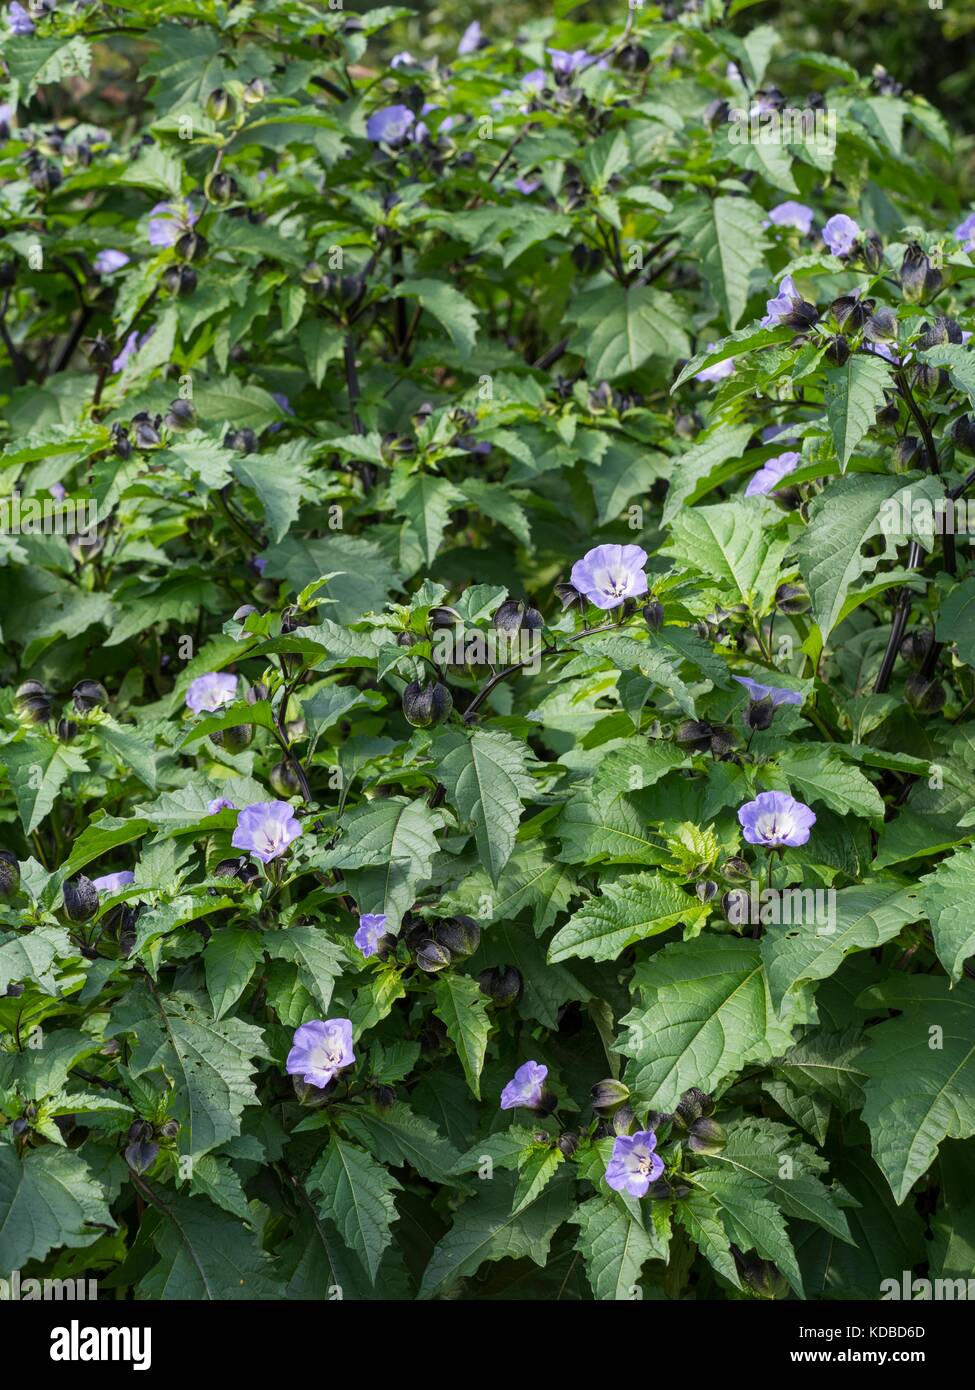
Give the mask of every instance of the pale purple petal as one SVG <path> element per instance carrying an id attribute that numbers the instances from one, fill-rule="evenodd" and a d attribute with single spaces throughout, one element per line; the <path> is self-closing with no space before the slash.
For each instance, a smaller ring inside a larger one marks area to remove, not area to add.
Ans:
<path id="1" fill-rule="evenodd" d="M 186 691 L 185 702 L 188 708 L 195 714 L 204 711 L 213 712 L 233 702 L 237 691 L 237 677 L 229 673 L 208 672 L 193 680 Z"/>
<path id="2" fill-rule="evenodd" d="M 129 263 L 131 257 L 120 251 L 112 249 L 107 249 L 98 253 L 94 260 L 94 269 L 101 274 L 110 274 L 122 268 Z"/>
<path id="3" fill-rule="evenodd" d="M 539 1109 L 542 1103 L 545 1088 L 544 1083 L 548 1073 L 546 1066 L 531 1060 L 521 1065 L 516 1071 L 514 1077 L 504 1088 L 501 1094 L 500 1108 L 504 1110 L 518 1108 Z"/>
<path id="4" fill-rule="evenodd" d="M 608 610 L 620 606 L 627 598 L 640 596 L 648 591 L 648 585 L 644 569 L 648 559 L 647 552 L 637 545 L 603 544 L 592 549 L 573 565 L 570 577 L 571 584 L 599 609 Z"/>
<path id="5" fill-rule="evenodd" d="M 810 233 L 814 214 L 813 209 L 794 200 L 787 200 L 771 209 L 766 224 L 797 229 L 806 236 Z"/>
<path id="6" fill-rule="evenodd" d="M 133 883 L 135 878 L 134 871 L 127 870 L 105 875 L 92 880 L 93 885 L 99 893 L 111 895 L 120 891 L 125 887 Z"/>
<path id="7" fill-rule="evenodd" d="M 606 1182 L 613 1189 L 639 1199 L 645 1196 L 651 1184 L 663 1176 L 665 1165 L 656 1152 L 656 1134 L 652 1131 L 639 1131 L 631 1136 L 623 1135 L 616 1137 L 605 1173 Z"/>
<path id="8" fill-rule="evenodd" d="M 796 469 L 801 460 L 801 455 L 793 451 L 787 451 L 780 455 L 770 459 L 752 476 L 745 490 L 745 496 L 766 495 L 773 491 L 782 480 Z"/>
<path id="9" fill-rule="evenodd" d="M 377 110 L 367 120 L 367 136 L 372 142 L 395 146 L 404 143 L 409 137 L 414 125 L 415 119 L 414 113 L 405 105 L 399 104 Z"/>
<path id="10" fill-rule="evenodd" d="M 220 797 L 214 799 L 208 804 L 207 815 L 214 815 L 225 809 L 236 810 L 235 803 L 226 798 Z"/>
<path id="11" fill-rule="evenodd" d="M 837 256 L 845 256 L 849 254 L 860 232 L 858 224 L 851 218 L 844 214 L 838 214 L 830 218 L 825 225 L 823 231 L 823 239 L 831 253 Z"/>
<path id="12" fill-rule="evenodd" d="M 786 688 L 766 685 L 746 677 L 734 676 L 735 680 L 744 686 L 753 701 L 760 701 L 767 698 L 771 699 L 773 706 L 793 704 L 802 705 L 804 697 L 800 692 Z"/>
<path id="13" fill-rule="evenodd" d="M 342 1018 L 327 1020 L 313 1020 L 298 1027 L 295 1031 L 286 1064 L 287 1074 L 301 1076 L 307 1084 L 323 1088 L 330 1084 L 339 1071 L 353 1064 L 355 1060 L 351 1020 Z"/>
<path id="14" fill-rule="evenodd" d="M 353 941 L 364 957 L 369 958 L 377 953 L 380 941 L 386 933 L 387 914 L 361 914 L 359 920 L 360 924 L 354 935 Z"/>
<path id="15" fill-rule="evenodd" d="M 737 814 L 747 842 L 769 848 L 784 846 L 798 847 L 808 841 L 811 828 L 816 822 L 816 817 L 809 807 L 783 792 L 772 791 L 759 794 L 756 799 L 743 805 Z"/>
<path id="16" fill-rule="evenodd" d="M 265 865 L 284 854 L 292 842 L 303 833 L 301 823 L 295 818 L 292 806 L 283 800 L 250 805 L 241 811 L 231 841 L 233 847 L 250 852 Z"/>

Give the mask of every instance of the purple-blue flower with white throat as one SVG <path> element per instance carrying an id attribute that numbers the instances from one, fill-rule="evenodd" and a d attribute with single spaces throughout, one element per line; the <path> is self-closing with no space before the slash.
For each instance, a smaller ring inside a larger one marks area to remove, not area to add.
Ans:
<path id="1" fill-rule="evenodd" d="M 181 203 L 159 202 L 150 210 L 148 226 L 148 239 L 151 245 L 160 248 L 174 246 L 181 236 L 192 227 L 199 218 L 200 212 L 196 210 L 191 202 Z"/>
<path id="2" fill-rule="evenodd" d="M 188 708 L 195 714 L 203 711 L 214 712 L 233 702 L 237 691 L 237 677 L 229 673 L 207 672 L 192 681 L 186 691 L 185 702 Z"/>
<path id="3" fill-rule="evenodd" d="M 99 252 L 94 259 L 94 269 L 100 274 L 111 274 L 127 265 L 131 259 L 128 255 L 120 251 L 112 249 L 108 249 Z"/>
<path id="4" fill-rule="evenodd" d="M 122 371 L 141 346 L 145 339 L 134 329 L 127 337 L 125 342 L 119 353 L 112 362 L 112 369 L 113 373 Z"/>
<path id="5" fill-rule="evenodd" d="M 353 941 L 364 957 L 369 958 L 377 953 L 380 941 L 386 933 L 387 914 L 361 914 L 359 920 L 359 926 L 354 935 Z"/>
<path id="6" fill-rule="evenodd" d="M 794 451 L 787 451 L 770 459 L 751 477 L 745 491 L 745 496 L 766 495 L 774 491 L 784 478 L 794 472 L 801 460 L 801 454 Z"/>
<path id="7" fill-rule="evenodd" d="M 738 812 L 738 819 L 746 841 L 769 849 L 788 846 L 797 847 L 806 843 L 817 818 L 810 808 L 787 793 L 777 791 L 761 792 L 755 799 L 743 805 Z"/>
<path id="8" fill-rule="evenodd" d="M 49 493 L 55 500 L 62 501 L 66 496 L 66 489 L 62 483 L 56 482 L 47 489 Z"/>
<path id="9" fill-rule="evenodd" d="M 402 51 L 393 55 L 390 61 L 390 67 L 395 70 L 402 67 L 413 66 L 418 66 L 418 62 L 409 51 Z"/>
<path id="10" fill-rule="evenodd" d="M 27 36 L 35 33 L 35 25 L 28 11 L 16 0 L 12 0 L 7 16 L 8 23 L 11 33 L 16 36 Z"/>
<path id="11" fill-rule="evenodd" d="M 528 196 L 537 190 L 541 185 L 541 180 L 537 178 L 530 178 L 523 176 L 518 176 L 514 182 L 515 189 L 524 196 Z"/>
<path id="12" fill-rule="evenodd" d="M 775 226 L 795 229 L 807 236 L 811 230 L 812 222 L 814 214 L 813 209 L 794 200 L 787 200 L 777 205 L 770 210 L 766 224 Z"/>
<path id="13" fill-rule="evenodd" d="M 801 300 L 801 296 L 793 282 L 791 275 L 786 275 L 779 287 L 779 293 L 765 302 L 765 318 L 762 318 L 762 328 L 780 328 L 793 309 L 795 300 Z"/>
<path id="14" fill-rule="evenodd" d="M 409 138 L 415 122 L 414 112 L 404 105 L 398 104 L 380 109 L 372 113 L 367 122 L 367 136 L 372 142 L 396 147 L 406 142 Z"/>
<path id="15" fill-rule="evenodd" d="M 547 51 L 551 58 L 553 71 L 558 77 L 568 77 L 578 70 L 589 59 L 589 55 L 584 49 L 576 50 L 571 52 L 548 47 Z"/>
<path id="16" fill-rule="evenodd" d="M 134 871 L 126 870 L 102 876 L 92 880 L 93 885 L 99 893 L 111 895 L 116 893 L 133 883 L 135 878 Z"/>
<path id="17" fill-rule="evenodd" d="M 207 810 L 207 815 L 214 815 L 225 809 L 236 810 L 235 803 L 228 799 L 223 797 L 218 797 L 209 802 Z"/>
<path id="18" fill-rule="evenodd" d="M 971 212 L 954 230 L 953 236 L 964 243 L 963 249 L 968 253 L 975 249 L 975 212 Z"/>
<path id="19" fill-rule="evenodd" d="M 710 366 L 695 374 L 695 379 L 704 382 L 715 382 L 726 378 L 733 374 L 735 369 L 733 358 L 728 357 L 717 363 Z M 706 345 L 706 352 L 709 352 L 718 345 L 713 341 Z"/>
<path id="20" fill-rule="evenodd" d="M 603 544 L 588 551 L 584 557 L 574 563 L 570 576 L 571 585 L 599 609 L 608 610 L 618 607 L 628 598 L 637 597 L 647 592 L 648 584 L 644 569 L 648 559 L 647 552 L 637 545 Z"/>
<path id="21" fill-rule="evenodd" d="M 830 252 L 834 255 L 841 257 L 849 255 L 860 233 L 860 228 L 854 220 L 845 214 L 837 214 L 830 218 L 826 223 L 823 229 L 823 239 Z"/>
<path id="22" fill-rule="evenodd" d="M 530 1059 L 518 1067 L 512 1080 L 508 1082 L 501 1093 L 500 1108 L 504 1110 L 519 1108 L 540 1109 L 543 1104 L 548 1067 Z"/>
<path id="23" fill-rule="evenodd" d="M 322 1088 L 327 1087 L 340 1071 L 354 1063 L 352 1024 L 349 1019 L 338 1018 L 329 1020 L 313 1020 L 298 1027 L 295 1031 L 286 1064 L 287 1074 L 300 1076 L 307 1084 Z"/>
<path id="24" fill-rule="evenodd" d="M 758 702 L 767 699 L 771 700 L 773 707 L 777 707 L 781 705 L 802 705 L 804 697 L 800 692 L 786 688 L 766 685 L 743 676 L 734 676 L 734 679 L 745 687 L 752 701 Z"/>
<path id="25" fill-rule="evenodd" d="M 302 827 L 289 803 L 282 801 L 274 801 L 254 804 L 246 807 L 240 812 L 231 842 L 234 848 L 249 851 L 265 865 L 284 854 L 292 842 L 302 834 Z"/>
<path id="26" fill-rule="evenodd" d="M 645 1196 L 651 1184 L 663 1176 L 665 1164 L 656 1152 L 656 1134 L 651 1130 L 637 1132 L 631 1136 L 623 1135 L 616 1137 L 605 1173 L 605 1181 L 613 1189 L 639 1199 Z"/>
<path id="27" fill-rule="evenodd" d="M 475 52 L 481 47 L 482 31 L 480 23 L 475 19 L 466 28 L 459 43 L 457 51 L 459 55 L 465 55 Z"/>

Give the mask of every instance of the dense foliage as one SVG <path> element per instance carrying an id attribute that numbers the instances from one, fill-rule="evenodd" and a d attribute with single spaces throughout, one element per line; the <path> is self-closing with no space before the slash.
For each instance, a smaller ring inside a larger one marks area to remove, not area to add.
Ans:
<path id="1" fill-rule="evenodd" d="M 564 3 L 502 35 L 459 28 L 440 58 L 388 52 L 405 11 L 221 0 L 6 7 L 0 133 L 0 395 L 5 400 L 0 529 L 0 1276 L 97 1277 L 102 1298 L 882 1298 L 885 1280 L 971 1277 L 975 1209 L 964 1174 L 975 1155 L 975 924 L 975 585 L 962 506 L 975 461 L 974 220 L 952 195 L 952 134 L 927 101 L 827 54 L 788 46 L 742 2 L 642 8 L 588 23 Z"/>

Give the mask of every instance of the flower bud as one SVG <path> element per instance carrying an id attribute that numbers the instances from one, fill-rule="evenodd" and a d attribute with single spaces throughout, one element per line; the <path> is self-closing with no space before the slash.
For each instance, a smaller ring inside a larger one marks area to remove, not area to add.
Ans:
<path id="1" fill-rule="evenodd" d="M 557 1146 L 560 1152 L 567 1158 L 571 1158 L 576 1152 L 579 1146 L 579 1142 L 578 1137 L 572 1134 L 566 1133 L 560 1136 L 557 1142 Z"/>
<path id="2" fill-rule="evenodd" d="M 189 428 L 196 422 L 196 411 L 191 401 L 179 398 L 170 402 L 168 410 L 164 418 L 164 422 L 169 429 L 177 431 Z"/>
<path id="3" fill-rule="evenodd" d="M 76 684 L 72 691 L 72 697 L 75 708 L 80 712 L 85 713 L 94 708 L 107 706 L 109 697 L 105 688 L 98 680 L 84 679 Z"/>
<path id="4" fill-rule="evenodd" d="M 932 266 L 928 257 L 922 250 L 918 243 L 912 241 L 906 249 L 900 272 L 900 280 L 903 296 L 909 303 L 918 303 L 934 294 L 943 282 L 941 272 Z"/>
<path id="5" fill-rule="evenodd" d="M 466 959 L 478 949 L 480 938 L 480 929 L 477 923 L 468 916 L 459 915 L 436 922 L 432 932 L 434 939 L 448 951 L 453 958 L 460 960 Z"/>
<path id="6" fill-rule="evenodd" d="M 848 341 L 840 335 L 835 335 L 830 340 L 827 346 L 825 356 L 830 363 L 836 366 L 842 366 L 848 360 L 851 351 Z"/>
<path id="7" fill-rule="evenodd" d="M 664 613 L 663 605 L 656 598 L 652 598 L 643 608 L 642 614 L 649 630 L 653 632 L 658 631 L 663 623 Z"/>
<path id="8" fill-rule="evenodd" d="M 273 766 L 269 774 L 269 781 L 272 788 L 280 797 L 287 799 L 295 795 L 300 794 L 302 790 L 300 781 L 291 764 L 286 760 L 282 760 Z"/>
<path id="9" fill-rule="evenodd" d="M 642 72 L 649 66 L 650 56 L 647 50 L 641 43 L 627 43 L 619 50 L 614 59 L 614 65 L 626 72 Z"/>
<path id="10" fill-rule="evenodd" d="M 228 431 L 223 441 L 223 447 L 227 449 L 233 449 L 242 454 L 249 454 L 255 452 L 258 447 L 258 441 L 255 432 L 247 426 L 241 429 Z"/>
<path id="11" fill-rule="evenodd" d="M 264 100 L 266 93 L 266 88 L 264 83 L 260 77 L 253 77 L 245 86 L 242 95 L 243 102 L 248 105 L 255 105 Z"/>
<path id="12" fill-rule="evenodd" d="M 15 898 L 19 890 L 21 878 L 19 862 L 12 852 L 5 850 L 0 850 L 0 901 L 9 902 Z"/>
<path id="13" fill-rule="evenodd" d="M 228 203 L 237 197 L 238 191 L 237 181 L 229 174 L 221 170 L 209 174 L 204 183 L 204 194 L 208 201 L 215 204 L 223 205 Z"/>
<path id="14" fill-rule="evenodd" d="M 800 614 L 808 611 L 811 602 L 805 590 L 798 586 L 789 584 L 783 584 L 777 590 L 775 596 L 775 607 L 784 614 Z"/>
<path id="15" fill-rule="evenodd" d="M 162 277 L 164 287 L 172 294 L 177 296 L 191 294 L 197 286 L 197 279 L 196 272 L 188 265 L 178 265 L 174 264 L 167 267 Z"/>
<path id="16" fill-rule="evenodd" d="M 238 622 L 242 622 L 250 615 L 259 612 L 255 606 L 248 604 L 244 604 L 237 608 L 232 615 L 234 620 Z M 254 703 L 250 698 L 251 692 L 255 687 L 251 687 L 247 693 L 248 703 Z"/>
<path id="17" fill-rule="evenodd" d="M 124 461 L 131 457 L 133 450 L 133 446 L 126 429 L 117 423 L 112 426 L 111 434 L 113 451 L 116 456 Z"/>
<path id="18" fill-rule="evenodd" d="M 500 605 L 493 617 L 493 625 L 498 631 L 512 636 L 523 630 L 536 631 L 543 627 L 544 621 L 537 609 L 527 606 L 523 601 L 510 599 Z"/>
<path id="19" fill-rule="evenodd" d="M 619 1080 L 609 1078 L 595 1084 L 590 1090 L 592 1109 L 601 1115 L 608 1116 L 614 1115 L 628 1099 L 630 1094 L 629 1088 Z"/>
<path id="20" fill-rule="evenodd" d="M 737 883 L 745 883 L 750 880 L 752 872 L 748 862 L 741 857 L 736 856 L 726 859 L 721 868 L 722 875 L 728 882 Z"/>
<path id="21" fill-rule="evenodd" d="M 866 268 L 873 273 L 877 273 L 881 268 L 883 261 L 884 249 L 882 240 L 876 232 L 871 231 L 861 238 L 861 253 Z"/>
<path id="22" fill-rule="evenodd" d="M 775 707 L 770 696 L 757 701 L 751 700 L 747 706 L 744 718 L 745 726 L 753 730 L 763 731 L 768 729 L 772 724 L 775 712 Z"/>
<path id="23" fill-rule="evenodd" d="M 573 607 L 577 607 L 582 612 L 585 608 L 584 596 L 569 583 L 560 583 L 555 585 L 554 592 L 560 601 L 563 612 Z"/>
<path id="24" fill-rule="evenodd" d="M 957 419 L 952 427 L 952 438 L 958 447 L 968 453 L 975 453 L 975 416 L 963 415 Z"/>
<path id="25" fill-rule="evenodd" d="M 675 1118 L 686 1126 L 690 1126 L 696 1120 L 703 1116 L 708 1116 L 713 1112 L 714 1104 L 712 1097 L 697 1087 L 692 1087 L 683 1093 L 676 1107 Z"/>
<path id="26" fill-rule="evenodd" d="M 51 718 L 51 707 L 50 696 L 42 683 L 35 680 L 29 680 L 22 683 L 15 692 L 15 707 L 21 715 L 33 723 L 38 724 L 46 723 Z"/>
<path id="27" fill-rule="evenodd" d="M 829 307 L 829 313 L 840 328 L 847 333 L 861 331 L 869 315 L 869 301 L 863 301 L 855 295 L 844 295 L 833 301 Z"/>
<path id="28" fill-rule="evenodd" d="M 482 992 L 495 999 L 507 1002 L 515 999 L 519 996 L 522 986 L 522 978 L 520 973 L 514 966 L 500 965 L 482 971 L 478 976 L 478 983 Z"/>
<path id="29" fill-rule="evenodd" d="M 425 728 L 442 723 L 449 715 L 453 706 L 452 696 L 447 688 L 439 682 L 430 682 L 423 688 L 418 681 L 413 681 L 404 690 L 402 701 L 403 712 L 408 722 L 414 727 Z"/>
<path id="30" fill-rule="evenodd" d="M 68 743 L 72 741 L 77 734 L 78 730 L 77 724 L 72 720 L 66 718 L 62 718 L 58 721 L 57 730 L 58 737 L 61 742 Z"/>
<path id="31" fill-rule="evenodd" d="M 451 965 L 451 954 L 449 950 L 433 939 L 426 939 L 420 943 L 415 955 L 415 961 L 418 967 L 427 973 L 437 973 Z"/>
<path id="32" fill-rule="evenodd" d="M 899 419 L 899 407 L 895 399 L 888 398 L 886 404 L 875 412 L 875 419 L 878 427 L 887 428 L 896 425 Z"/>
<path id="33" fill-rule="evenodd" d="M 787 1280 L 771 1262 L 750 1254 L 739 1261 L 739 1271 L 742 1279 L 759 1297 L 771 1300 L 787 1298 L 791 1290 Z"/>
<path id="34" fill-rule="evenodd" d="M 190 229 L 184 232 L 177 240 L 175 244 L 175 251 L 182 260 L 188 262 L 196 259 L 205 256 L 208 250 L 208 242 L 202 235 Z M 195 284 L 195 275 L 193 283 Z"/>
<path id="35" fill-rule="evenodd" d="M 914 436 L 905 436 L 897 442 L 892 452 L 892 459 L 896 472 L 907 471 L 915 467 L 920 459 L 921 453 L 920 441 Z"/>
<path id="36" fill-rule="evenodd" d="M 239 753 L 246 749 L 254 739 L 254 725 L 246 724 L 215 730 L 209 736 L 210 742 L 225 749 L 228 753 L 235 754 Z"/>
<path id="37" fill-rule="evenodd" d="M 912 674 L 906 681 L 905 692 L 908 703 L 919 713 L 929 714 L 938 712 L 943 708 L 946 698 L 945 688 L 940 681 L 930 679 L 920 674 Z"/>
<path id="38" fill-rule="evenodd" d="M 65 913 L 72 922 L 82 923 L 91 919 L 98 910 L 99 899 L 98 892 L 91 880 L 79 873 L 75 878 L 64 881 L 62 890 Z"/>
<path id="39" fill-rule="evenodd" d="M 628 1134 L 635 1120 L 635 1113 L 629 1103 L 623 1103 L 609 1119 L 610 1130 L 617 1135 L 624 1135 Z"/>
<path id="40" fill-rule="evenodd" d="M 695 1153 L 704 1154 L 713 1154 L 719 1152 L 725 1141 L 725 1133 L 723 1127 L 715 1120 L 702 1116 L 691 1123 L 688 1144 L 688 1148 Z"/>
<path id="41" fill-rule="evenodd" d="M 168 1139 L 177 1137 L 181 1127 L 179 1120 L 174 1119 L 168 1119 L 160 1128 L 159 1132 L 160 1136 Z"/>
<path id="42" fill-rule="evenodd" d="M 708 879 L 701 879 L 695 885 L 695 893 L 702 902 L 709 902 L 716 896 L 718 889 L 718 885 L 714 880 Z"/>
<path id="43" fill-rule="evenodd" d="M 218 122 L 223 120 L 227 115 L 230 108 L 230 96 L 225 88 L 217 87 L 210 92 L 206 100 L 206 112 L 211 119 Z"/>

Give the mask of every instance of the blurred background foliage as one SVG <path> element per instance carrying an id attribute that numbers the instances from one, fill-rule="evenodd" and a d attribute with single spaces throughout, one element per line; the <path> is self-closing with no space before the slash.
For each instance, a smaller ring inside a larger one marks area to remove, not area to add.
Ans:
<path id="1" fill-rule="evenodd" d="M 743 0 L 685 0 L 651 6 L 647 0 L 644 11 L 658 10 L 680 22 L 695 23 L 695 16 L 708 16 L 713 21 L 723 13 L 738 32 L 768 22 L 780 28 L 787 47 L 824 50 L 867 72 L 880 63 L 895 79 L 940 107 L 956 128 L 969 132 L 974 129 L 970 92 L 975 71 L 975 0 L 946 0 L 940 8 L 924 0 Z M 493 0 L 408 0 L 416 15 L 391 27 L 384 36 L 391 52 L 407 47 L 419 57 L 447 56 L 468 23 L 477 19 L 486 35 L 516 35 L 519 28 L 557 13 L 583 25 L 625 15 L 626 0 L 586 0 L 574 6 L 567 1 L 541 4 L 538 0 L 506 0 L 502 6 Z M 363 11 L 379 7 L 388 0 L 347 0 L 345 9 Z"/>

